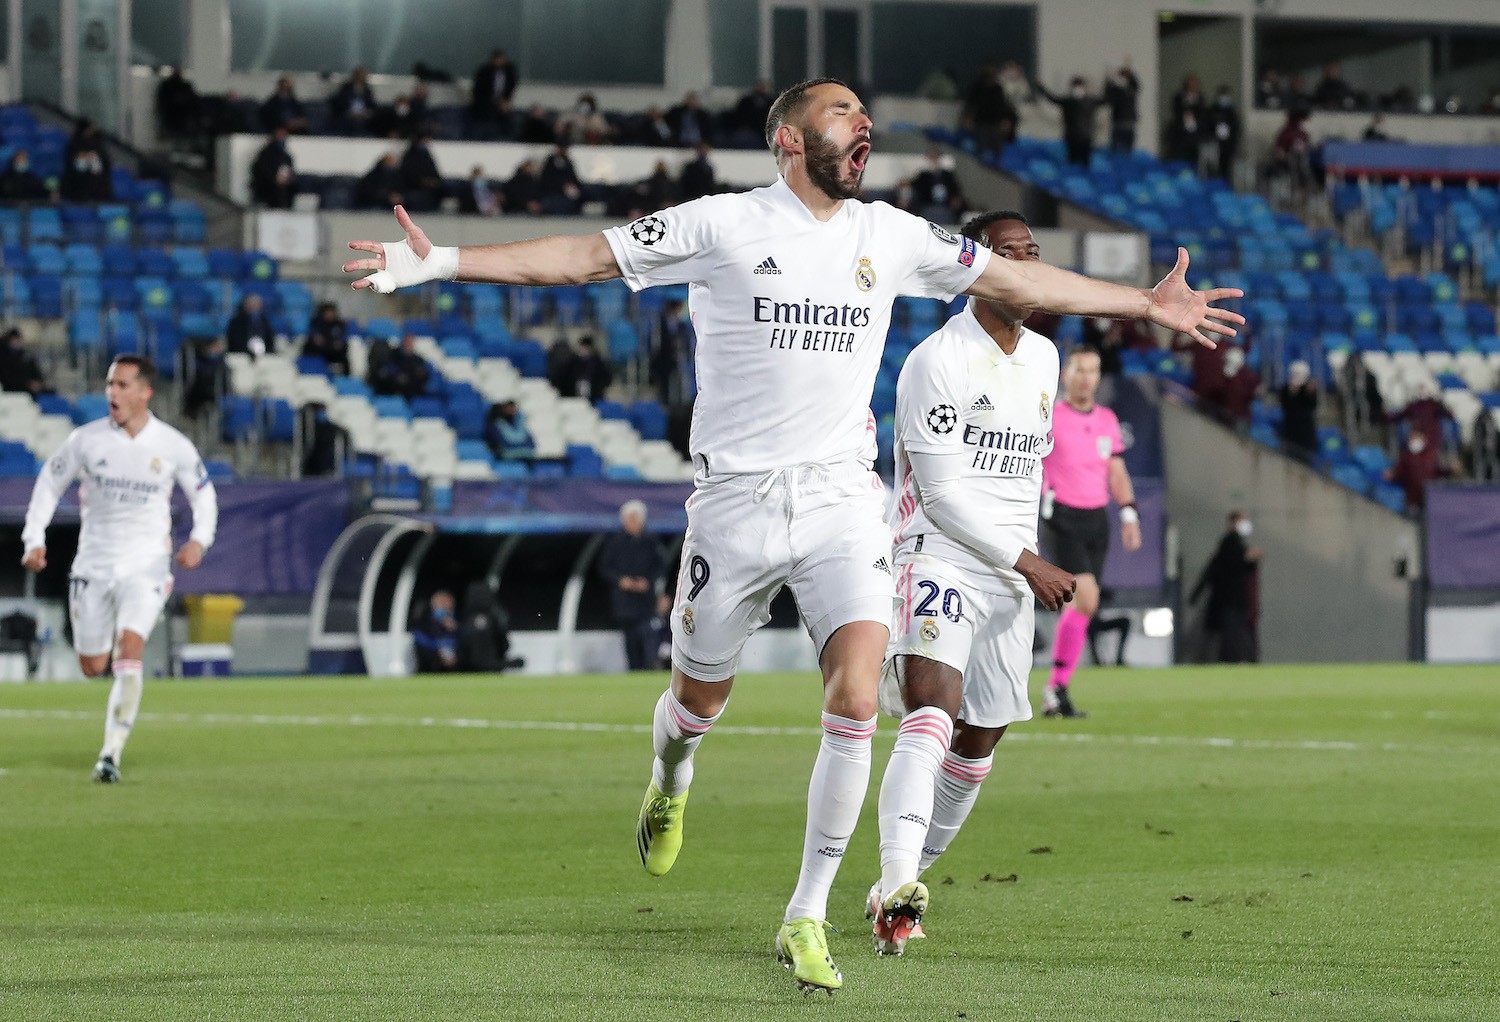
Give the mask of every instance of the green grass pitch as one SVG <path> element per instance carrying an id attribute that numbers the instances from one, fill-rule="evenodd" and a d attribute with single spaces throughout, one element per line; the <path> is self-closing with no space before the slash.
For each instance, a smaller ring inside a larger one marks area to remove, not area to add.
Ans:
<path id="1" fill-rule="evenodd" d="M 104 685 L 0 685 L 0 1020 L 664 1020 L 831 1018 L 854 1020 L 1500 1020 L 1500 669 L 1396 666 L 1083 671 L 1075 691 L 1090 720 L 1029 722 L 1004 741 L 969 827 L 933 872 L 927 940 L 896 961 L 873 956 L 861 901 L 878 868 L 874 801 L 894 727 L 883 721 L 869 799 L 832 898 L 833 950 L 847 981 L 837 998 L 804 998 L 772 957 L 771 940 L 797 871 L 819 692 L 813 676 L 746 676 L 700 753 L 682 858 L 668 878 L 648 878 L 637 861 L 633 832 L 650 756 L 645 726 L 662 677 L 235 680 L 150 683 L 119 787 L 90 784 L 106 693 Z"/>

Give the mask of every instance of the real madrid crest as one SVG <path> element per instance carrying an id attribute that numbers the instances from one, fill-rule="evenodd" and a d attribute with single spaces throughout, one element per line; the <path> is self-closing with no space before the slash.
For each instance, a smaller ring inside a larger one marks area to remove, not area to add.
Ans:
<path id="1" fill-rule="evenodd" d="M 1041 421 L 1046 422 L 1050 419 L 1050 402 L 1046 392 L 1041 392 L 1040 399 L 1039 410 Z"/>
<path id="2" fill-rule="evenodd" d="M 153 458 L 150 465 L 150 469 L 152 473 L 160 473 L 162 465 L 159 458 Z"/>
<path id="3" fill-rule="evenodd" d="M 923 624 L 920 631 L 921 636 L 925 641 L 932 642 L 937 640 L 939 636 L 939 629 L 935 622 L 931 620 L 927 620 Z"/>
<path id="4" fill-rule="evenodd" d="M 685 634 L 690 636 L 694 634 L 696 629 L 693 609 L 690 607 L 685 607 L 682 613 L 682 628 Z"/>
<path id="5" fill-rule="evenodd" d="M 856 286 L 862 291 L 869 292 L 876 284 L 876 275 L 870 260 L 866 257 L 860 257 L 855 273 Z"/>

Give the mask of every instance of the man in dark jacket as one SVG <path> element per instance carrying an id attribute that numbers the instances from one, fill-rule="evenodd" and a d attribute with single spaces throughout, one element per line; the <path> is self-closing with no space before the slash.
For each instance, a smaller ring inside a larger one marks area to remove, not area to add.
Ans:
<path id="1" fill-rule="evenodd" d="M 229 352 L 251 354 L 254 358 L 274 351 L 276 344 L 274 328 L 264 310 L 264 303 L 260 294 L 250 293 L 243 297 L 237 310 L 226 326 L 225 336 Z"/>
<path id="2" fill-rule="evenodd" d="M 1204 592 L 1209 592 L 1204 624 L 1209 638 L 1207 652 L 1210 662 L 1238 663 L 1257 660 L 1256 640 L 1251 625 L 1251 609 L 1255 577 L 1264 551 L 1248 546 L 1246 541 L 1252 532 L 1251 521 L 1242 512 L 1234 511 L 1228 517 L 1228 528 L 1193 591 L 1190 600 L 1195 603 Z"/>
<path id="3" fill-rule="evenodd" d="M 309 129 L 305 108 L 295 94 L 292 79 L 288 76 L 282 76 L 278 81 L 276 90 L 261 106 L 260 114 L 263 127 L 269 131 L 274 131 L 282 126 L 294 133 L 304 133 Z"/>
<path id="4" fill-rule="evenodd" d="M 402 158 L 400 165 L 400 182 L 407 208 L 413 210 L 434 210 L 447 193 L 446 186 L 438 169 L 430 147 L 430 136 L 422 134 L 414 138 Z"/>
<path id="5" fill-rule="evenodd" d="M 459 625 L 458 658 L 461 669 L 476 672 L 497 672 L 525 667 L 525 658 L 510 656 L 509 617 L 485 581 L 477 580 L 466 586 Z"/>
<path id="6" fill-rule="evenodd" d="M 1315 462 L 1318 452 L 1317 418 L 1318 392 L 1316 383 L 1311 379 L 1310 367 L 1306 361 L 1296 360 L 1289 366 L 1287 383 L 1278 393 L 1283 412 L 1281 431 L 1283 446 L 1287 454 L 1309 464 Z"/>
<path id="7" fill-rule="evenodd" d="M 1019 114 L 1001 82 L 998 69 L 992 64 L 985 64 L 980 77 L 970 89 L 963 104 L 960 119 L 960 126 L 973 131 L 980 153 L 992 152 L 998 157 L 1007 142 L 1014 138 Z"/>
<path id="8" fill-rule="evenodd" d="M 1095 113 L 1103 101 L 1102 97 L 1089 94 L 1086 80 L 1080 76 L 1073 76 L 1066 94 L 1058 95 L 1051 92 L 1038 82 L 1033 83 L 1035 90 L 1050 101 L 1059 106 L 1062 118 L 1062 137 L 1066 148 L 1068 162 L 1075 166 L 1088 167 L 1094 143 Z"/>
<path id="9" fill-rule="evenodd" d="M 355 207 L 362 209 L 388 209 L 403 202 L 403 184 L 400 161 L 394 152 L 386 152 L 359 181 L 355 190 Z"/>
<path id="10" fill-rule="evenodd" d="M 458 651 L 459 637 L 459 624 L 455 610 L 455 602 L 451 592 L 439 590 L 432 594 L 428 606 L 419 616 L 412 633 L 418 673 L 452 672 L 459 669 Z"/>
<path id="11" fill-rule="evenodd" d="M 0 177 L 0 202 L 22 202 L 45 201 L 51 197 L 41 177 L 32 170 L 28 150 L 20 149 L 13 155 L 9 165 Z"/>
<path id="12" fill-rule="evenodd" d="M 494 50 L 487 62 L 477 69 L 474 76 L 471 97 L 471 117 L 478 121 L 497 120 L 501 115 L 501 111 L 508 106 L 517 85 L 517 73 L 504 51 Z"/>
<path id="13" fill-rule="evenodd" d="M 330 107 L 341 129 L 356 134 L 365 134 L 378 110 L 378 105 L 368 79 L 366 68 L 356 66 L 351 76 L 330 98 Z"/>
<path id="14" fill-rule="evenodd" d="M 414 334 L 406 334 L 397 350 L 393 351 L 380 367 L 373 382 L 373 388 L 377 394 L 388 396 L 399 396 L 410 400 L 423 394 L 431 375 L 431 368 L 416 350 Z"/>
<path id="15" fill-rule="evenodd" d="M 1127 154 L 1134 150 L 1138 118 L 1138 96 L 1140 88 L 1139 80 L 1127 62 L 1110 76 L 1105 86 L 1104 99 L 1110 110 L 1110 147 L 1114 152 Z"/>
<path id="16" fill-rule="evenodd" d="M 350 368 L 346 323 L 339 314 L 338 306 L 331 302 L 324 302 L 317 310 L 309 323 L 302 352 L 304 356 L 311 355 L 323 358 L 329 369 L 348 376 Z"/>
<path id="17" fill-rule="evenodd" d="M 169 75 L 158 84 L 155 101 L 158 118 L 164 135 L 179 137 L 197 136 L 201 127 L 200 99 L 194 87 L 183 75 L 179 67 L 171 67 Z"/>
<path id="18" fill-rule="evenodd" d="M 48 391 L 40 365 L 34 355 L 26 348 L 24 339 L 19 329 L 11 327 L 0 340 L 0 389 L 11 392 L 22 392 L 34 395 Z"/>
<path id="19" fill-rule="evenodd" d="M 643 502 L 634 499 L 621 506 L 620 517 L 623 531 L 609 538 L 601 552 L 597 569 L 600 576 L 610 585 L 613 616 L 622 629 L 629 669 L 633 671 L 657 669 L 658 662 L 659 628 L 665 596 L 660 594 L 665 577 L 665 565 L 661 549 L 656 540 L 645 533 L 646 508 Z"/>
<path id="20" fill-rule="evenodd" d="M 252 162 L 250 174 L 253 200 L 270 208 L 287 209 L 291 207 L 296 191 L 296 175 L 294 166 L 286 144 L 288 129 L 279 126 Z"/>

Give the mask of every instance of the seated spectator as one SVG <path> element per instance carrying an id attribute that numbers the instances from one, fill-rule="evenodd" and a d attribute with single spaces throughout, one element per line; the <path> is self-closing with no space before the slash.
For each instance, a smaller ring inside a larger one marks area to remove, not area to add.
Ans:
<path id="1" fill-rule="evenodd" d="M 45 381 L 39 362 L 26 347 L 24 339 L 19 328 L 9 328 L 0 341 L 0 389 L 10 392 L 28 393 L 34 395 L 51 392 Z"/>
<path id="2" fill-rule="evenodd" d="M 1441 462 L 1437 445 L 1429 441 L 1428 434 L 1414 427 L 1409 433 L 1406 445 L 1401 452 L 1395 465 L 1384 473 L 1385 479 L 1402 487 L 1408 510 L 1425 508 L 1425 493 L 1428 483 L 1447 474 Z"/>
<path id="3" fill-rule="evenodd" d="M 308 325 L 302 354 L 321 357 L 331 371 L 335 371 L 342 375 L 348 375 L 350 371 L 349 353 L 347 337 L 347 325 L 339 313 L 338 307 L 332 302 L 325 302 L 318 307 Z"/>
<path id="4" fill-rule="evenodd" d="M 514 400 L 507 400 L 490 406 L 486 418 L 484 440 L 495 458 L 501 460 L 529 460 L 535 456 L 535 443 Z"/>
<path id="5" fill-rule="evenodd" d="M 671 147 L 675 145 L 675 134 L 664 113 L 659 106 L 652 106 L 646 112 L 634 125 L 629 140 L 632 144 L 653 147 Z"/>
<path id="6" fill-rule="evenodd" d="M 156 111 L 162 134 L 169 137 L 187 138 L 197 136 L 202 128 L 200 99 L 194 87 L 183 75 L 179 67 L 172 67 L 169 74 L 158 84 L 155 100 Z"/>
<path id="7" fill-rule="evenodd" d="M 248 354 L 255 357 L 274 351 L 276 346 L 275 331 L 264 309 L 263 299 L 260 295 L 252 292 L 242 298 L 238 308 L 226 326 L 225 335 L 228 352 Z"/>
<path id="8" fill-rule="evenodd" d="M 965 207 L 965 199 L 953 169 L 955 164 L 953 157 L 934 148 L 927 152 L 927 166 L 912 180 L 912 202 L 918 215 L 939 224 L 959 222 Z"/>
<path id="9" fill-rule="evenodd" d="M 403 336 L 400 347 L 391 353 L 379 368 L 371 382 L 371 386 L 377 394 L 385 396 L 399 396 L 410 400 L 423 395 L 431 375 L 430 367 L 415 350 L 415 336 L 409 333 Z"/>
<path id="10" fill-rule="evenodd" d="M 1251 412 L 1260 381 L 1257 373 L 1246 365 L 1245 351 L 1236 344 L 1227 344 L 1223 347 L 1222 368 L 1218 378 L 1207 390 L 1208 411 L 1222 422 L 1234 426 L 1247 426 L 1251 419 Z"/>
<path id="11" fill-rule="evenodd" d="M 485 581 L 477 580 L 468 585 L 465 592 L 459 638 L 459 659 L 461 670 L 491 673 L 519 669 L 525 666 L 524 658 L 510 655 L 509 617 Z"/>
<path id="12" fill-rule="evenodd" d="M 428 86 L 418 83 L 410 95 L 399 95 L 391 107 L 379 110 L 371 120 L 371 129 L 374 134 L 387 138 L 411 138 L 427 129 L 428 113 Z"/>
<path id="13" fill-rule="evenodd" d="M 608 143 L 614 134 L 614 130 L 599 110 L 595 97 L 589 92 L 580 95 L 573 109 L 561 116 L 555 124 L 556 137 L 560 143 L 569 144 L 579 143 L 595 145 Z"/>
<path id="14" fill-rule="evenodd" d="M 581 185 L 566 146 L 559 144 L 548 156 L 541 167 L 539 177 L 542 211 L 551 215 L 573 215 L 580 211 L 582 200 Z"/>
<path id="15" fill-rule="evenodd" d="M 473 120 L 498 122 L 508 112 L 518 80 L 516 71 L 505 52 L 498 49 L 492 52 L 488 60 L 476 70 L 472 82 L 470 115 Z"/>
<path id="16" fill-rule="evenodd" d="M 215 407 L 229 388 L 228 372 L 225 358 L 226 344 L 222 338 L 200 338 L 194 343 L 191 375 L 184 393 L 184 413 L 190 418 L 196 420 L 204 410 Z"/>
<path id="17" fill-rule="evenodd" d="M 1362 136 L 1362 140 L 1368 142 L 1377 142 L 1390 141 L 1390 137 L 1386 132 L 1384 126 L 1384 115 L 1378 112 L 1373 115 L 1370 123 L 1366 128 Z"/>
<path id="18" fill-rule="evenodd" d="M 113 187 L 108 165 L 99 152 L 85 149 L 75 152 L 69 160 L 61 178 L 59 191 L 63 201 L 83 203 L 107 202 L 113 199 Z"/>
<path id="19" fill-rule="evenodd" d="M 508 213 L 525 213 L 536 215 L 543 213 L 541 180 L 535 161 L 527 160 L 522 162 L 504 186 L 502 192 L 502 206 Z"/>
<path id="20" fill-rule="evenodd" d="M 388 209 L 403 202 L 403 181 L 400 162 L 395 152 L 386 152 L 360 180 L 355 188 L 354 205 L 360 209 Z"/>
<path id="21" fill-rule="evenodd" d="M 713 141 L 713 131 L 712 118 L 708 111 L 702 108 L 696 93 L 690 92 L 684 96 L 683 102 L 668 112 L 667 119 L 673 130 L 675 143 L 679 146 L 687 148 L 697 148 L 700 144 Z"/>
<path id="22" fill-rule="evenodd" d="M 764 143 L 764 134 L 767 117 L 776 97 L 771 91 L 769 81 L 762 79 L 757 81 L 752 89 L 740 97 L 731 115 L 734 136 L 732 140 L 734 145 L 749 148 L 756 147 Z"/>
<path id="23" fill-rule="evenodd" d="M 1356 104 L 1356 97 L 1349 84 L 1341 78 L 1341 65 L 1337 62 L 1330 62 L 1324 66 L 1324 75 L 1313 95 L 1313 103 L 1321 109 L 1336 110 L 1353 109 Z"/>
<path id="24" fill-rule="evenodd" d="M 553 117 L 541 104 L 534 104 L 523 119 L 520 127 L 518 141 L 531 144 L 548 144 L 556 141 Z"/>
<path id="25" fill-rule="evenodd" d="M 637 187 L 641 208 L 647 211 L 659 210 L 673 205 L 680 201 L 680 193 L 677 181 L 673 177 L 665 160 L 658 160 L 651 175 Z"/>
<path id="26" fill-rule="evenodd" d="M 41 178 L 31 168 L 29 153 L 24 148 L 15 152 L 7 168 L 0 176 L 0 202 L 7 203 L 45 201 L 54 198 Z"/>
<path id="27" fill-rule="evenodd" d="M 584 336 L 578 340 L 575 347 L 568 349 L 564 341 L 559 343 L 564 349 L 559 355 L 557 364 L 549 372 L 549 376 L 562 397 L 580 397 L 595 403 L 603 398 L 612 378 L 612 372 L 606 360 L 599 354 L 592 337 Z"/>
<path id="28" fill-rule="evenodd" d="M 378 108 L 373 91 L 368 81 L 368 74 L 365 68 L 356 66 L 351 76 L 330 98 L 330 107 L 337 124 L 342 130 L 357 134 L 364 134 L 369 130 L 371 122 L 378 112 Z"/>
<path id="29" fill-rule="evenodd" d="M 487 216 L 495 216 L 501 213 L 501 202 L 492 184 L 485 175 L 483 167 L 476 164 L 472 169 L 468 182 L 460 191 L 458 196 L 460 212 Z"/>
<path id="30" fill-rule="evenodd" d="M 1265 109 L 1280 109 L 1284 107 L 1286 100 L 1286 91 L 1280 72 L 1274 69 L 1265 69 L 1256 88 L 1256 106 Z"/>
<path id="31" fill-rule="evenodd" d="M 290 133 L 305 133 L 308 129 L 308 121 L 305 108 L 295 94 L 291 77 L 283 75 L 278 81 L 275 92 L 261 105 L 260 115 L 263 128 L 269 132 L 273 132 L 278 128 L 284 127 Z"/>
<path id="32" fill-rule="evenodd" d="M 278 209 L 288 209 L 292 206 L 296 191 L 296 172 L 286 144 L 288 129 L 284 126 L 276 129 L 272 136 L 254 159 L 250 168 L 251 192 L 255 202 L 268 207 Z"/>
<path id="33" fill-rule="evenodd" d="M 1316 383 L 1312 380 L 1308 363 L 1299 359 L 1289 365 L 1287 384 L 1278 392 L 1283 414 L 1281 434 L 1286 453 L 1308 464 L 1314 463 L 1318 455 L 1317 410 L 1319 397 Z"/>
<path id="34" fill-rule="evenodd" d="M 401 159 L 399 176 L 406 207 L 413 211 L 428 211 L 436 209 L 441 201 L 447 194 L 447 187 L 438 169 L 430 147 L 431 137 L 424 132 L 414 137 Z"/>
<path id="35" fill-rule="evenodd" d="M 438 590 L 432 594 L 427 608 L 420 614 L 413 630 L 413 641 L 418 673 L 440 673 L 459 670 L 458 655 L 459 625 L 455 611 L 454 597 L 447 590 Z"/>
<path id="36" fill-rule="evenodd" d="M 64 164 L 70 164 L 76 155 L 82 152 L 91 152 L 97 154 L 104 167 L 106 177 L 113 168 L 108 152 L 107 141 L 95 123 L 90 118 L 80 118 L 76 123 L 74 131 L 64 149 Z"/>
<path id="37" fill-rule="evenodd" d="M 200 98 L 201 125 L 204 131 L 212 137 L 249 132 L 255 128 L 247 111 L 245 101 L 236 90 L 231 89 L 220 95 L 205 95 Z"/>
<path id="38" fill-rule="evenodd" d="M 709 158 L 711 150 L 707 143 L 701 143 L 697 146 L 695 157 L 683 166 L 679 183 L 682 202 L 717 193 L 719 189 L 714 170 Z"/>

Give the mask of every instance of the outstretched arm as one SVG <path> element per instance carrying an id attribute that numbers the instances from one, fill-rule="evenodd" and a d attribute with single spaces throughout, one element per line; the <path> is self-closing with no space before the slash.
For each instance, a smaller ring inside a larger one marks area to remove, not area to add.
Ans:
<path id="1" fill-rule="evenodd" d="M 1242 297 L 1244 292 L 1231 288 L 1217 288 L 1205 291 L 1193 291 L 1184 280 L 1189 263 L 1187 250 L 1179 248 L 1177 264 L 1168 276 L 1150 290 L 1115 284 L 1083 276 L 1042 262 L 992 258 L 967 293 L 1024 308 L 1057 314 L 1128 320 L 1145 320 L 1187 335 L 1209 348 L 1217 346 L 1209 335 L 1235 336 L 1234 324 L 1243 324 L 1244 316 L 1211 303 Z"/>
<path id="2" fill-rule="evenodd" d="M 618 263 L 603 234 L 559 236 L 495 245 L 458 247 L 435 247 L 420 228 L 415 225 L 401 205 L 395 207 L 396 220 L 406 234 L 401 242 L 352 241 L 348 247 L 371 255 L 344 263 L 344 273 L 369 273 L 351 285 L 356 289 L 371 288 L 381 294 L 435 280 L 534 285 L 561 285 L 613 279 L 622 275 Z"/>

